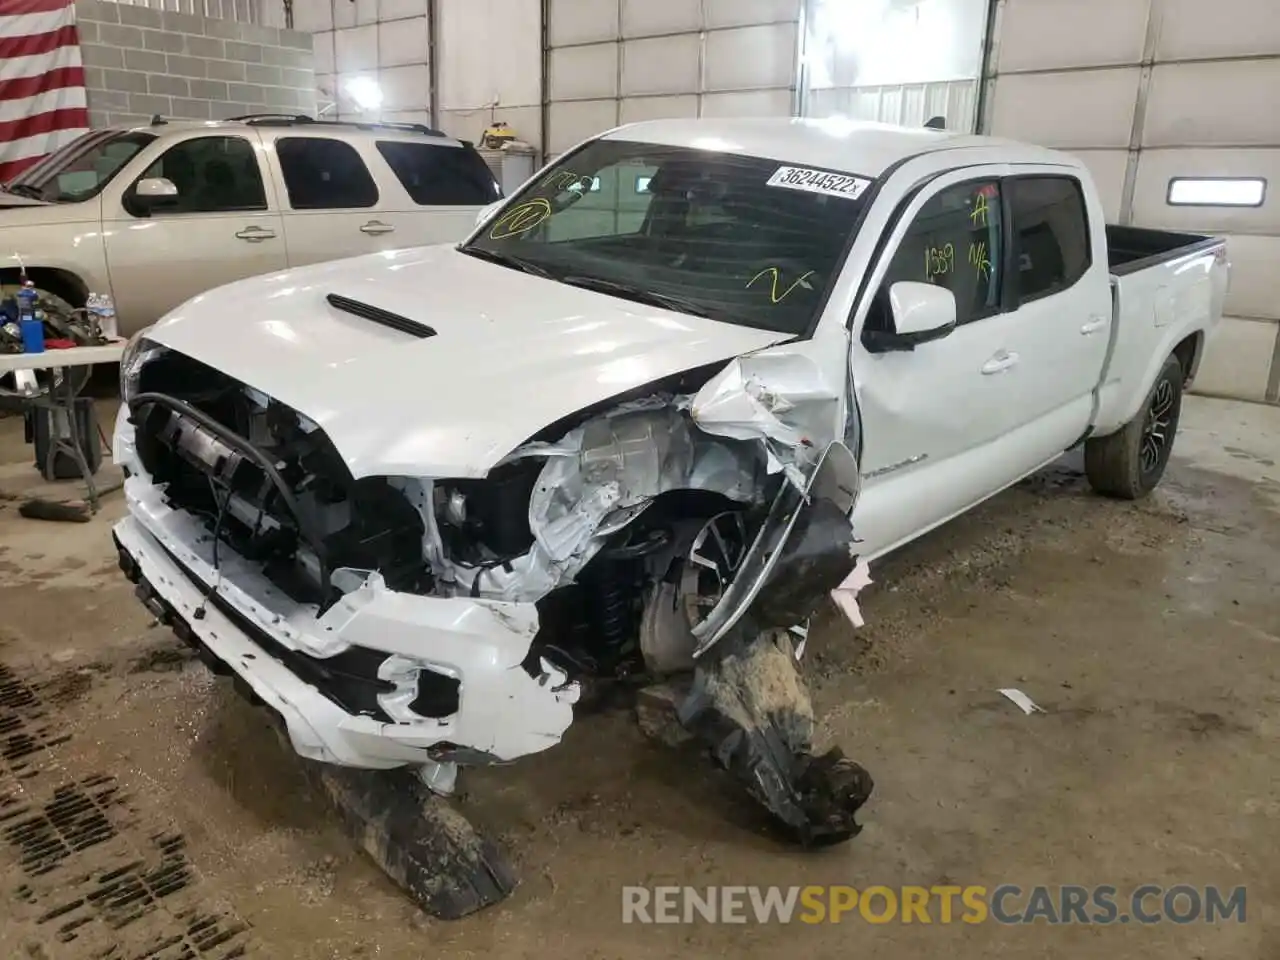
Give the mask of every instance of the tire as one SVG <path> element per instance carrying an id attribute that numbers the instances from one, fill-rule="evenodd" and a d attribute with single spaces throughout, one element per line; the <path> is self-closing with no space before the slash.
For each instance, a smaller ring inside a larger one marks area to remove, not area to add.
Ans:
<path id="1" fill-rule="evenodd" d="M 1108 436 L 1089 439 L 1085 445 L 1085 468 L 1090 485 L 1098 494 L 1127 500 L 1137 500 L 1149 494 L 1161 480 L 1171 453 L 1180 416 L 1185 373 L 1178 358 L 1171 356 L 1161 370 L 1139 413 L 1119 431 Z"/>

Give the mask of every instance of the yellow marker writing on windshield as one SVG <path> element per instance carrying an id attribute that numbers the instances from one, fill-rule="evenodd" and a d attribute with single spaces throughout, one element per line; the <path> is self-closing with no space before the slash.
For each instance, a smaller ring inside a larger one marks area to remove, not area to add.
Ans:
<path id="1" fill-rule="evenodd" d="M 551 204 L 546 199 L 538 198 L 520 204 L 508 211 L 492 225 L 489 235 L 490 239 L 498 240 L 525 233 L 540 224 L 552 214 Z"/>
<path id="2" fill-rule="evenodd" d="M 792 283 L 783 291 L 779 292 L 779 286 L 782 280 L 780 268 L 774 267 L 768 267 L 757 273 L 746 285 L 746 289 L 750 289 L 760 278 L 768 274 L 772 275 L 771 281 L 770 298 L 773 304 L 779 304 L 798 287 L 803 285 L 807 289 L 813 288 L 805 282 L 815 273 L 811 270 L 805 273 L 798 279 Z"/>
<path id="3" fill-rule="evenodd" d="M 988 224 L 988 207 L 986 193 L 978 192 L 973 199 L 973 207 L 970 213 L 971 224 L 976 227 L 986 227 Z"/>

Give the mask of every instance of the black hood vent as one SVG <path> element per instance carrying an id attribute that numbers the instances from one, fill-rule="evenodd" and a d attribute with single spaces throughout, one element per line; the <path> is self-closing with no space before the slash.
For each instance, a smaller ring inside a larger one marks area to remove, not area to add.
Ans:
<path id="1" fill-rule="evenodd" d="M 425 339 L 436 336 L 437 332 L 434 328 L 367 303 L 331 293 L 326 296 L 327 302 L 334 308 L 361 318 L 399 331 L 421 339 Z"/>

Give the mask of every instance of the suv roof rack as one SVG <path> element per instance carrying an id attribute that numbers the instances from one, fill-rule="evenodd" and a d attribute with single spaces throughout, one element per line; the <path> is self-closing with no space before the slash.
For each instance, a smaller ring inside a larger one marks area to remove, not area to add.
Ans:
<path id="1" fill-rule="evenodd" d="M 251 125 L 276 126 L 329 126 L 352 127 L 365 130 L 382 129 L 421 133 L 425 135 L 441 137 L 447 136 L 444 132 L 421 123 L 348 120 L 320 120 L 304 115 L 257 113 L 226 118 L 226 122 L 239 122 Z"/>

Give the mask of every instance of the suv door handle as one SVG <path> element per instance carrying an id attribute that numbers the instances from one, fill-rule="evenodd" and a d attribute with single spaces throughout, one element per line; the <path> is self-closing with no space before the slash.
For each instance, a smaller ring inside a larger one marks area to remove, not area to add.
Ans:
<path id="1" fill-rule="evenodd" d="M 276 233 L 269 229 L 256 226 L 249 226 L 235 233 L 234 237 L 250 242 L 260 242 L 267 239 L 271 239 L 276 237 Z"/>
<path id="2" fill-rule="evenodd" d="M 377 220 L 372 220 L 358 228 L 362 232 L 369 235 L 380 235 L 389 233 L 394 231 L 395 227 Z"/>
<path id="3" fill-rule="evenodd" d="M 1003 372 L 1011 368 L 1021 361 L 1017 353 L 1006 352 L 1002 350 L 989 360 L 981 369 L 982 375 L 991 375 Z"/>
<path id="4" fill-rule="evenodd" d="M 1080 333 L 1085 336 L 1089 336 L 1104 329 L 1109 325 L 1110 318 L 1103 316 L 1091 318 L 1089 322 L 1083 325 L 1080 330 Z"/>

